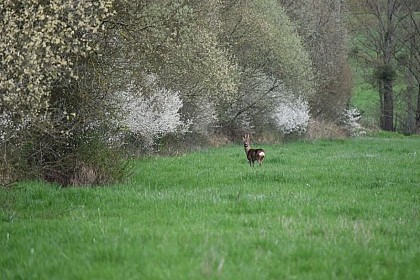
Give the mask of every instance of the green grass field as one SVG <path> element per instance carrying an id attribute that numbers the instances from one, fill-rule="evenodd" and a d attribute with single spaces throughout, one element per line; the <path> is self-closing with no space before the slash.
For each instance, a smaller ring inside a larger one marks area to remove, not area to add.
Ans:
<path id="1" fill-rule="evenodd" d="M 333 141 L 298 142 L 281 145 L 258 145 L 266 149 L 267 159 L 262 167 L 249 168 L 241 145 L 237 145 L 191 153 L 182 156 L 150 158 L 134 162 L 132 179 L 125 184 L 98 188 L 60 188 L 33 182 L 23 183 L 12 189 L 0 189 L 0 278 L 5 279 L 420 279 L 420 137 L 382 137 Z"/>

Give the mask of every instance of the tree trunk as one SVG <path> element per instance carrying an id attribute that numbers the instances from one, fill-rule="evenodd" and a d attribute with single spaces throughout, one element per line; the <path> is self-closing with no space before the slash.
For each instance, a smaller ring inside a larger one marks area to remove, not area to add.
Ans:
<path id="1" fill-rule="evenodd" d="M 420 83 L 419 81 L 418 87 L 417 100 L 416 117 L 416 133 L 419 134 L 420 134 Z"/>
<path id="2" fill-rule="evenodd" d="M 403 129 L 403 133 L 409 135 L 413 134 L 415 131 L 415 121 L 414 123 L 415 117 L 414 97 L 415 95 L 415 82 L 413 73 L 410 71 L 408 71 L 407 76 L 407 88 L 405 96 L 406 107 L 407 113 L 406 111 L 405 122 Z"/>
<path id="3" fill-rule="evenodd" d="M 392 81 L 387 80 L 383 82 L 383 102 L 384 100 L 383 109 L 383 125 L 382 129 L 386 131 L 394 131 L 394 121 L 393 123 L 394 115 L 394 107 L 393 92 Z"/>
<path id="4" fill-rule="evenodd" d="M 380 128 L 383 129 L 385 121 L 384 108 L 384 93 L 382 82 L 379 78 L 377 81 L 377 82 L 379 97 L 379 114 L 380 112 L 379 122 Z"/>
<path id="5" fill-rule="evenodd" d="M 393 82 L 393 71 L 392 60 L 394 53 L 394 48 L 393 39 L 394 33 L 393 27 L 394 5 L 393 0 L 388 0 L 387 5 L 387 21 L 385 25 L 384 41 L 383 50 L 383 66 L 384 66 L 382 75 L 383 97 L 383 124 L 382 129 L 388 131 L 394 131 L 394 125 L 393 121 L 394 117 Z"/>

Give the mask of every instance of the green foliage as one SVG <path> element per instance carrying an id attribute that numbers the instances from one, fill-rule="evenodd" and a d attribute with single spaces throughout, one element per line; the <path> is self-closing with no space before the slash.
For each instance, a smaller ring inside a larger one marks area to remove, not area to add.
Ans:
<path id="1" fill-rule="evenodd" d="M 119 42 L 117 55 L 113 58 L 118 64 L 121 60 L 125 62 L 120 69 L 123 80 L 128 78 L 128 82 L 141 80 L 144 74 L 152 73 L 157 75 L 167 88 L 179 91 L 188 97 L 192 95 L 196 96 L 209 95 L 217 97 L 235 90 L 235 65 L 231 63 L 230 59 L 223 46 L 219 44 L 217 31 L 220 27 L 220 21 L 218 17 L 220 6 L 219 1 L 208 1 L 204 4 L 200 1 L 165 0 L 151 1 L 131 1 L 121 0 L 116 3 L 117 13 L 114 24 L 116 28 L 112 36 L 116 36 Z M 134 83 L 137 87 L 142 85 Z"/>
<path id="2" fill-rule="evenodd" d="M 302 38 L 306 50 L 309 54 L 312 62 L 316 79 L 316 93 L 309 100 L 311 106 L 312 116 L 320 121 L 329 122 L 336 122 L 341 116 L 344 110 L 348 108 L 348 101 L 351 96 L 353 85 L 347 63 L 347 41 L 348 37 L 347 26 L 347 5 L 346 1 L 326 0 L 281 0 L 285 10 L 296 26 L 299 34 Z"/>
<path id="3" fill-rule="evenodd" d="M 292 96 L 301 96 L 310 97 L 315 94 L 316 85 L 314 71 L 310 57 L 296 29 L 296 25 L 290 20 L 280 4 L 276 1 L 268 0 L 251 2 L 247 1 L 224 1 L 225 7 L 221 12 L 221 17 L 223 24 L 223 32 L 219 37 L 231 54 L 233 63 L 238 67 L 237 91 L 232 93 L 229 99 L 218 100 L 217 112 L 220 126 L 225 134 L 235 139 L 244 131 L 255 131 L 260 133 L 267 127 L 274 127 L 270 124 L 274 121 L 274 114 L 283 102 Z"/>
<path id="4" fill-rule="evenodd" d="M 75 162 L 69 163 L 70 168 L 67 169 L 72 171 L 69 183 L 78 186 L 88 186 L 109 185 L 116 182 L 123 182 L 125 177 L 130 175 L 129 163 L 125 161 L 127 157 L 125 154 L 127 152 L 121 149 L 112 149 L 107 145 L 103 141 L 98 135 L 94 135 L 87 143 L 81 143 L 75 153 Z"/>
<path id="5" fill-rule="evenodd" d="M 170 279 L 174 278 L 203 279 L 211 278 L 232 279 L 330 279 L 394 279 L 416 279 L 420 277 L 419 205 L 420 189 L 419 157 L 420 139 L 411 137 L 391 139 L 382 137 L 336 141 L 297 142 L 279 146 L 258 145 L 266 150 L 268 157 L 261 168 L 249 168 L 242 146 L 236 145 L 218 149 L 211 149 L 176 157 L 148 158 L 135 163 L 133 182 L 106 188 L 59 188 L 54 186 L 28 182 L 11 189 L 0 189 L 0 277 L 7 279 L 22 278 L 99 279 Z"/>
<path id="6" fill-rule="evenodd" d="M 306 96 L 310 96 L 314 93 L 315 85 L 312 64 L 307 51 L 304 46 L 293 22 L 292 23 L 283 9 L 276 1 L 270 0 L 243 3 L 239 0 L 236 5 L 225 11 L 224 19 L 226 23 L 226 35 L 240 66 L 246 69 L 251 69 L 261 71 L 268 76 L 282 81 L 297 94 L 301 94 Z"/>
<path id="7" fill-rule="evenodd" d="M 391 65 L 379 65 L 374 69 L 373 73 L 373 77 L 376 82 L 376 80 L 385 81 L 393 81 L 396 79 L 397 75 L 397 73 L 395 69 L 396 68 Z"/>

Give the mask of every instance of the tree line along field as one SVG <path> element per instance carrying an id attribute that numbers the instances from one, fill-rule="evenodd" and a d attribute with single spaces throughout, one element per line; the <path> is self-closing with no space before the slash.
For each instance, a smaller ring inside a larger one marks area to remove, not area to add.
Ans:
<path id="1" fill-rule="evenodd" d="M 130 146 L 145 150 L 167 138 L 183 136 L 186 131 L 200 140 L 214 134 L 221 135 L 231 141 L 244 132 L 281 136 L 306 131 L 310 119 L 318 118 L 319 122 L 337 122 L 347 111 L 352 90 L 350 69 L 347 62 L 348 31 L 346 27 L 347 9 L 342 1 L 297 1 L 177 0 L 127 0 L 71 1 L 64 0 L 44 1 L 5 0 L 0 5 L 1 33 L 4 37 L 0 45 L 0 97 L 0 151 L 3 159 L 0 163 L 0 185 L 9 185 L 18 180 L 40 179 L 62 185 L 99 185 L 117 181 L 122 175 L 119 163 L 129 151 L 118 149 Z"/>
<path id="2" fill-rule="evenodd" d="M 333 279 L 420 279 L 420 178 L 420 137 L 392 137 L 386 136 L 332 141 L 297 142 L 280 145 L 257 145 L 266 150 L 266 159 L 262 167 L 249 168 L 242 146 L 238 145 L 203 150 L 176 157 L 152 157 L 133 162 L 132 176 L 125 184 L 92 188 L 60 188 L 56 186 L 33 182 L 22 183 L 11 189 L 0 188 L 0 263 L 1 279 Z"/>

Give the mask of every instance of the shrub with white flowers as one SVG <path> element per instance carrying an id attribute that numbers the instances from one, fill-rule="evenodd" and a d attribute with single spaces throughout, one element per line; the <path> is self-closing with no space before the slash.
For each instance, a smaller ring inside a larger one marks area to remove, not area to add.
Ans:
<path id="1" fill-rule="evenodd" d="M 357 137 L 364 136 L 366 133 L 365 129 L 360 125 L 359 121 L 361 118 L 361 112 L 356 108 L 352 108 L 348 109 L 345 109 L 342 114 L 342 118 L 341 118 L 340 122 L 352 137 Z"/>
<path id="2" fill-rule="evenodd" d="M 25 129 L 27 129 L 30 125 L 30 120 L 28 119 L 24 119 L 20 122 L 16 124 L 17 123 L 13 122 L 11 114 L 10 114 L 6 112 L 2 112 L 4 113 L 0 113 L 0 145 L 2 145 L 10 141 L 14 141 L 16 142 L 20 132 Z"/>
<path id="3" fill-rule="evenodd" d="M 12 123 L 9 115 L 5 113 L 1 113 L 3 114 L 0 114 L 0 145 L 4 142 L 6 141 L 6 137 L 9 138 L 13 138 L 14 136 L 15 135 L 10 135 L 9 131 L 13 131 L 16 130 L 12 127 L 13 125 L 13 123 Z"/>
<path id="4" fill-rule="evenodd" d="M 304 133 L 306 130 L 310 119 L 309 108 L 308 102 L 302 97 L 297 97 L 289 96 L 280 102 L 273 116 L 275 122 L 280 131 L 285 134 L 298 133 Z"/>
<path id="5" fill-rule="evenodd" d="M 129 131 L 142 137 L 147 147 L 155 143 L 155 141 L 169 133 L 181 132 L 182 133 L 187 131 L 190 124 L 188 121 L 184 122 L 181 118 L 180 111 L 183 105 L 179 92 L 169 90 L 163 87 L 158 86 L 154 78 L 151 78 L 146 90 L 130 88 L 127 91 L 118 93 L 118 99 L 121 107 L 122 119 L 121 124 L 126 127 Z"/>

